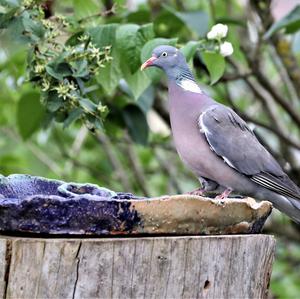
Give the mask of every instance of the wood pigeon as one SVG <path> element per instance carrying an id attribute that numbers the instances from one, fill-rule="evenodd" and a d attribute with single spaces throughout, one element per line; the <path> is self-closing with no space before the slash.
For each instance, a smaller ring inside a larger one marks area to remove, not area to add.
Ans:
<path id="1" fill-rule="evenodd" d="M 295 221 L 300 223 L 300 189 L 284 172 L 277 162 L 258 140 L 245 121 L 238 116 L 233 110 L 215 101 L 201 90 L 187 64 L 184 55 L 175 47 L 164 45 L 155 48 L 150 58 L 141 66 L 141 70 L 150 67 L 158 67 L 166 73 L 168 80 L 169 107 L 172 133 L 177 151 L 183 161 L 196 175 L 202 184 L 200 192 L 218 190 L 223 191 L 219 198 L 226 198 L 232 190 L 246 196 L 252 196 L 260 200 L 270 200 L 275 207 L 285 213 Z"/>

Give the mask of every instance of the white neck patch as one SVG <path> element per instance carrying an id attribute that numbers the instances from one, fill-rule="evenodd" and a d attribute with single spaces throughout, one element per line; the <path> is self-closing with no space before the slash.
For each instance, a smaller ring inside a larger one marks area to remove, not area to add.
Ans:
<path id="1" fill-rule="evenodd" d="M 200 94 L 204 93 L 202 91 L 196 82 L 192 80 L 187 79 L 183 79 L 177 84 L 185 90 L 196 93 L 200 93 Z"/>

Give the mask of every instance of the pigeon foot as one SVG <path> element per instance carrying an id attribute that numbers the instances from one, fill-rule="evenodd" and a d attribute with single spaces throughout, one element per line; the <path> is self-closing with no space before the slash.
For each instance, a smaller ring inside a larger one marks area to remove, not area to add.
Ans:
<path id="1" fill-rule="evenodd" d="M 232 189 L 228 188 L 221 193 L 221 194 L 216 196 L 215 199 L 220 200 L 227 199 L 230 194 L 232 191 Z"/>

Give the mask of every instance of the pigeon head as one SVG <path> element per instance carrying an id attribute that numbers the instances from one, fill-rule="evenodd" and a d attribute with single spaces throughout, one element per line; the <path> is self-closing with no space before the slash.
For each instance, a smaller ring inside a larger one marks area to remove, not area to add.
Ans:
<path id="1" fill-rule="evenodd" d="M 141 69 L 142 70 L 149 67 L 157 67 L 163 70 L 167 75 L 169 79 L 175 79 L 180 76 L 182 72 L 190 72 L 184 56 L 182 52 L 180 52 L 177 48 L 170 46 L 166 45 L 162 45 L 157 47 L 153 50 L 152 55 L 149 59 L 142 64 Z"/>
<path id="2" fill-rule="evenodd" d="M 195 81 L 194 77 L 187 64 L 185 57 L 182 52 L 174 47 L 166 45 L 162 45 L 157 47 L 153 50 L 152 55 L 149 59 L 142 64 L 141 69 L 142 70 L 149 67 L 157 67 L 161 69 L 166 73 L 169 83 L 174 82 L 179 86 L 186 90 L 198 93 L 202 93 L 201 89 Z"/>

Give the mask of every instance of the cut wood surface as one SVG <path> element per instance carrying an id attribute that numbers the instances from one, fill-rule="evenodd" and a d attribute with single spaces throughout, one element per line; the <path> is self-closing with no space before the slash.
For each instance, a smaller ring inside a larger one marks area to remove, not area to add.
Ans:
<path id="1" fill-rule="evenodd" d="M 158 298 L 266 298 L 274 253 L 275 241 L 272 236 L 264 235 L 235 235 L 228 236 L 149 237 L 145 238 L 83 239 L 41 239 L 4 237 L 0 239 L 0 296 L 6 298 Z"/>

